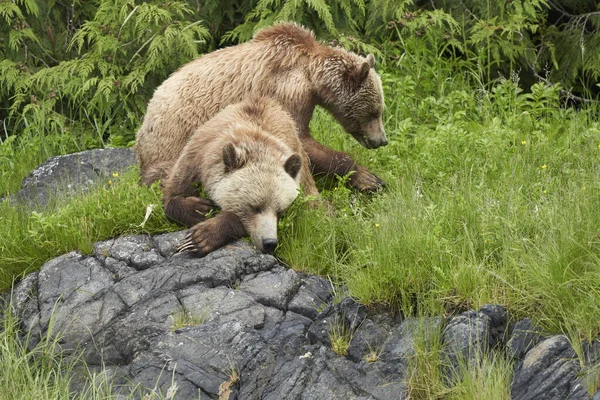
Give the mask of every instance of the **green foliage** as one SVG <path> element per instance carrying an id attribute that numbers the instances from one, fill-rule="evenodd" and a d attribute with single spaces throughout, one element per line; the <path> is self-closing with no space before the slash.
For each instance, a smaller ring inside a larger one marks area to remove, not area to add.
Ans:
<path id="1" fill-rule="evenodd" d="M 486 66 L 486 77 L 489 81 L 498 72 L 507 73 L 513 70 L 521 69 L 524 77 L 549 80 L 590 97 L 598 93 L 594 86 L 600 76 L 600 14 L 597 2 L 586 0 L 522 0 L 512 1 L 488 0 L 484 2 L 476 0 L 436 0 L 431 3 L 434 7 L 449 12 L 457 21 L 461 21 L 462 28 L 468 39 L 463 40 Z"/>
<path id="2" fill-rule="evenodd" d="M 314 0 L 306 0 L 283 2 L 271 0 L 259 0 L 250 12 L 246 14 L 244 22 L 231 31 L 225 38 L 245 41 L 249 39 L 256 30 L 271 25 L 276 22 L 290 20 L 299 22 L 311 27 L 319 33 L 326 33 L 333 38 L 338 37 L 338 28 L 343 28 L 347 31 L 354 31 L 364 22 L 366 5 L 364 0 L 340 0 L 336 1 Z"/>
<path id="3" fill-rule="evenodd" d="M 351 342 L 353 338 L 353 333 L 350 327 L 347 326 L 345 322 L 342 318 L 336 316 L 334 320 L 330 325 L 328 335 L 331 345 L 331 349 L 337 354 L 343 357 L 347 356 L 349 347 Z"/>
<path id="4" fill-rule="evenodd" d="M 101 134 L 96 145 L 101 145 L 109 137 L 117 144 L 122 145 L 133 139 L 133 134 L 145 110 L 146 103 L 155 87 L 180 65 L 199 55 L 209 31 L 200 22 L 187 20 L 192 13 L 185 2 L 136 2 L 132 0 L 104 0 L 93 10 L 82 5 L 77 28 L 71 25 L 76 11 L 59 9 L 58 15 L 49 9 L 44 14 L 47 22 L 34 29 L 29 21 L 40 19 L 41 1 L 29 0 L 23 3 L 12 4 L 11 8 L 21 5 L 17 11 L 2 13 L 11 29 L 7 32 L 0 31 L 0 52 L 5 58 L 0 64 L 0 102 L 5 108 L 5 126 L 8 131 L 33 131 L 37 134 L 62 133 L 71 129 L 97 129 Z M 60 17 L 68 19 L 67 26 L 52 23 Z M 9 2 L 2 2 L 0 7 L 8 7 Z"/>
<path id="5" fill-rule="evenodd" d="M 52 337 L 51 323 L 49 333 L 36 345 L 29 349 L 30 336 L 26 336 L 25 344 L 21 340 L 21 334 L 17 318 L 12 314 L 10 306 L 3 305 L 4 309 L 0 321 L 0 356 L 3 366 L 3 372 L 0 376 L 0 389 L 2 394 L 12 399 L 35 398 L 45 398 L 49 399 L 68 398 L 69 394 L 68 379 L 61 374 L 68 369 L 67 364 L 60 359 L 59 337 Z"/>
<path id="6" fill-rule="evenodd" d="M 470 363 L 466 360 L 459 359 L 458 370 L 450 370 L 450 364 L 444 361 L 445 356 L 442 338 L 439 332 L 424 332 L 421 328 L 416 335 L 413 344 L 414 352 L 408 361 L 408 375 L 407 390 L 408 398 L 415 399 L 482 399 L 505 400 L 510 399 L 510 387 L 514 371 L 514 366 L 512 362 L 507 360 L 503 354 L 494 352 L 486 356 L 480 355 L 475 357 L 475 362 Z M 451 379 L 446 375 L 451 371 Z"/>

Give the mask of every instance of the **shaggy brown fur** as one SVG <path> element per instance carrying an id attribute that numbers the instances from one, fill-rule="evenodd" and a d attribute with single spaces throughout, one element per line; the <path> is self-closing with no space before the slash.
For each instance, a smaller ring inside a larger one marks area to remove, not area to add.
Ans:
<path id="1" fill-rule="evenodd" d="M 274 98 L 290 113 L 298 128 L 298 133 L 305 151 L 308 155 L 313 173 L 341 176 L 351 172 L 350 185 L 361 191 L 375 190 L 384 183 L 363 167 L 355 163 L 347 154 L 330 149 L 317 142 L 310 136 L 309 123 L 316 105 L 324 106 L 358 142 L 369 149 L 387 144 L 382 122 L 383 96 L 381 81 L 374 68 L 373 55 L 364 58 L 342 49 L 328 47 L 316 41 L 312 32 L 292 23 L 282 23 L 258 32 L 253 40 L 243 44 L 209 53 L 185 65 L 169 77 L 156 91 L 148 106 L 148 110 L 137 136 L 136 151 L 142 174 L 142 181 L 148 184 L 160 178 L 171 162 L 177 158 L 195 130 L 228 105 L 239 102 L 253 94 L 265 95 Z M 303 183 L 309 179 L 303 176 Z"/>
<path id="2" fill-rule="evenodd" d="M 318 194 L 309 167 L 309 160 L 300 143 L 293 118 L 275 101 L 264 97 L 252 96 L 245 101 L 228 106 L 194 132 L 172 164 L 163 163 L 164 172 L 166 176 L 163 180 L 163 202 L 166 214 L 171 219 L 192 227 L 187 241 L 182 244 L 182 249 L 193 248 L 203 255 L 248 232 L 258 248 L 265 252 L 272 252 L 277 244 L 277 220 L 297 196 L 300 182 L 307 194 Z M 223 210 L 217 217 L 205 221 L 207 211 L 213 206 L 211 202 L 196 196 L 198 182 L 211 199 Z"/>

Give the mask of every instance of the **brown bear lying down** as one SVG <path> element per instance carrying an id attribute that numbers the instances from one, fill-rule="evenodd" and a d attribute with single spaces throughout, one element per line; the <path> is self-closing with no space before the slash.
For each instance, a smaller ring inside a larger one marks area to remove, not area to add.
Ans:
<path id="1" fill-rule="evenodd" d="M 245 101 L 228 106 L 194 132 L 171 167 L 165 168 L 162 186 L 165 212 L 169 218 L 191 227 L 189 237 L 180 245 L 180 250 L 194 250 L 204 255 L 232 240 L 248 234 L 256 246 L 263 252 L 272 252 L 277 244 L 277 227 L 278 219 L 296 198 L 301 182 L 305 193 L 314 194 L 318 193 L 308 167 L 308 158 L 300 143 L 293 118 L 275 101 L 264 97 L 252 96 Z M 197 196 L 198 182 L 209 197 L 223 211 L 213 218 L 206 219 L 205 214 L 214 206 L 211 202 Z"/>

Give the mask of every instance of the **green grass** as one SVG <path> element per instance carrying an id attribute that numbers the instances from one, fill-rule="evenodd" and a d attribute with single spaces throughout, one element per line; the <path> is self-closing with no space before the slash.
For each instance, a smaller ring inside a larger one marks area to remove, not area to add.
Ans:
<path id="1" fill-rule="evenodd" d="M 457 360 L 459 365 L 454 369 L 444 352 L 442 329 L 432 330 L 431 326 L 417 326 L 413 334 L 413 340 L 412 344 L 414 351 L 407 359 L 406 382 L 408 398 L 434 400 L 441 399 L 464 400 L 478 400 L 482 399 L 505 400 L 510 400 L 510 386 L 513 378 L 514 364 L 501 352 L 493 350 L 490 354 L 475 356 L 470 362 L 461 357 Z"/>
<path id="2" fill-rule="evenodd" d="M 70 251 L 77 250 L 83 253 L 92 253 L 94 242 L 128 233 L 141 232 L 153 233 L 182 228 L 168 222 L 162 210 L 160 191 L 156 185 L 149 189 L 139 185 L 139 172 L 134 169 L 113 177 L 107 183 L 95 186 L 88 191 L 85 196 L 72 196 L 67 199 L 59 198 L 44 210 L 38 212 L 25 209 L 4 202 L 0 202 L 0 212 L 3 222 L 0 226 L 0 291 L 10 287 L 15 277 L 36 270 L 47 260 Z M 149 218 L 143 223 L 149 205 L 155 205 Z"/>
<path id="3" fill-rule="evenodd" d="M 399 119 L 388 121 L 389 146 L 373 151 L 362 149 L 338 129 L 333 129 L 330 117 L 321 112 L 313 122 L 313 131 L 320 141 L 350 153 L 361 163 L 386 180 L 388 185 L 383 192 L 371 197 L 356 194 L 341 186 L 322 191 L 336 209 L 333 216 L 325 210 L 291 209 L 292 220 L 282 224 L 282 245 L 277 254 L 293 267 L 309 272 L 330 275 L 347 286 L 351 295 L 366 304 L 385 304 L 406 314 L 429 315 L 475 308 L 487 303 L 503 303 L 516 317 L 528 315 L 551 332 L 577 332 L 582 338 L 591 339 L 600 333 L 600 172 L 600 126 L 595 117 L 595 108 L 578 111 L 559 108 L 557 96 L 548 88 L 536 87 L 533 94 L 519 94 L 515 82 L 505 80 L 475 104 L 471 93 L 472 108 L 463 109 L 464 92 L 454 91 L 435 99 L 435 106 L 421 102 L 413 115 L 399 96 L 388 103 L 388 112 Z M 445 113 L 455 101 L 461 112 Z"/>
<path id="4" fill-rule="evenodd" d="M 170 328 L 171 333 L 177 330 L 186 327 L 191 327 L 201 325 L 207 320 L 206 311 L 200 312 L 196 312 L 189 310 L 182 306 L 180 310 L 172 316 L 172 324 Z"/>

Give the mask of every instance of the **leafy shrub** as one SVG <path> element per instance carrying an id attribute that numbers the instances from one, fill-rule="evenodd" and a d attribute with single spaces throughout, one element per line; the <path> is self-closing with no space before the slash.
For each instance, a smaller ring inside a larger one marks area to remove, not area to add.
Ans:
<path id="1" fill-rule="evenodd" d="M 36 53 L 46 51 L 45 45 L 26 20 L 41 18 L 38 2 L 29 0 L 24 3 L 25 12 L 13 7 L 15 12 L 4 14 L 7 23 L 14 28 L 7 34 L 9 43 L 0 50 L 6 56 L 13 56 L 0 62 L 2 95 L 0 99 L 5 105 L 8 99 L 8 126 L 15 130 L 34 129 L 40 133 L 65 133 L 74 122 L 97 129 L 99 142 L 111 137 L 116 144 L 125 144 L 133 138 L 133 134 L 145 109 L 146 102 L 155 87 L 178 66 L 200 54 L 201 45 L 209 34 L 199 21 L 191 22 L 185 20 L 192 12 L 184 2 L 145 2 L 138 4 L 132 0 L 103 0 L 88 21 L 82 21 L 66 43 L 60 43 L 45 59 L 36 57 L 33 51 L 27 50 L 28 46 L 35 46 Z M 48 25 L 47 35 L 53 37 L 52 25 Z M 4 7 L 11 2 L 2 2 Z"/>

